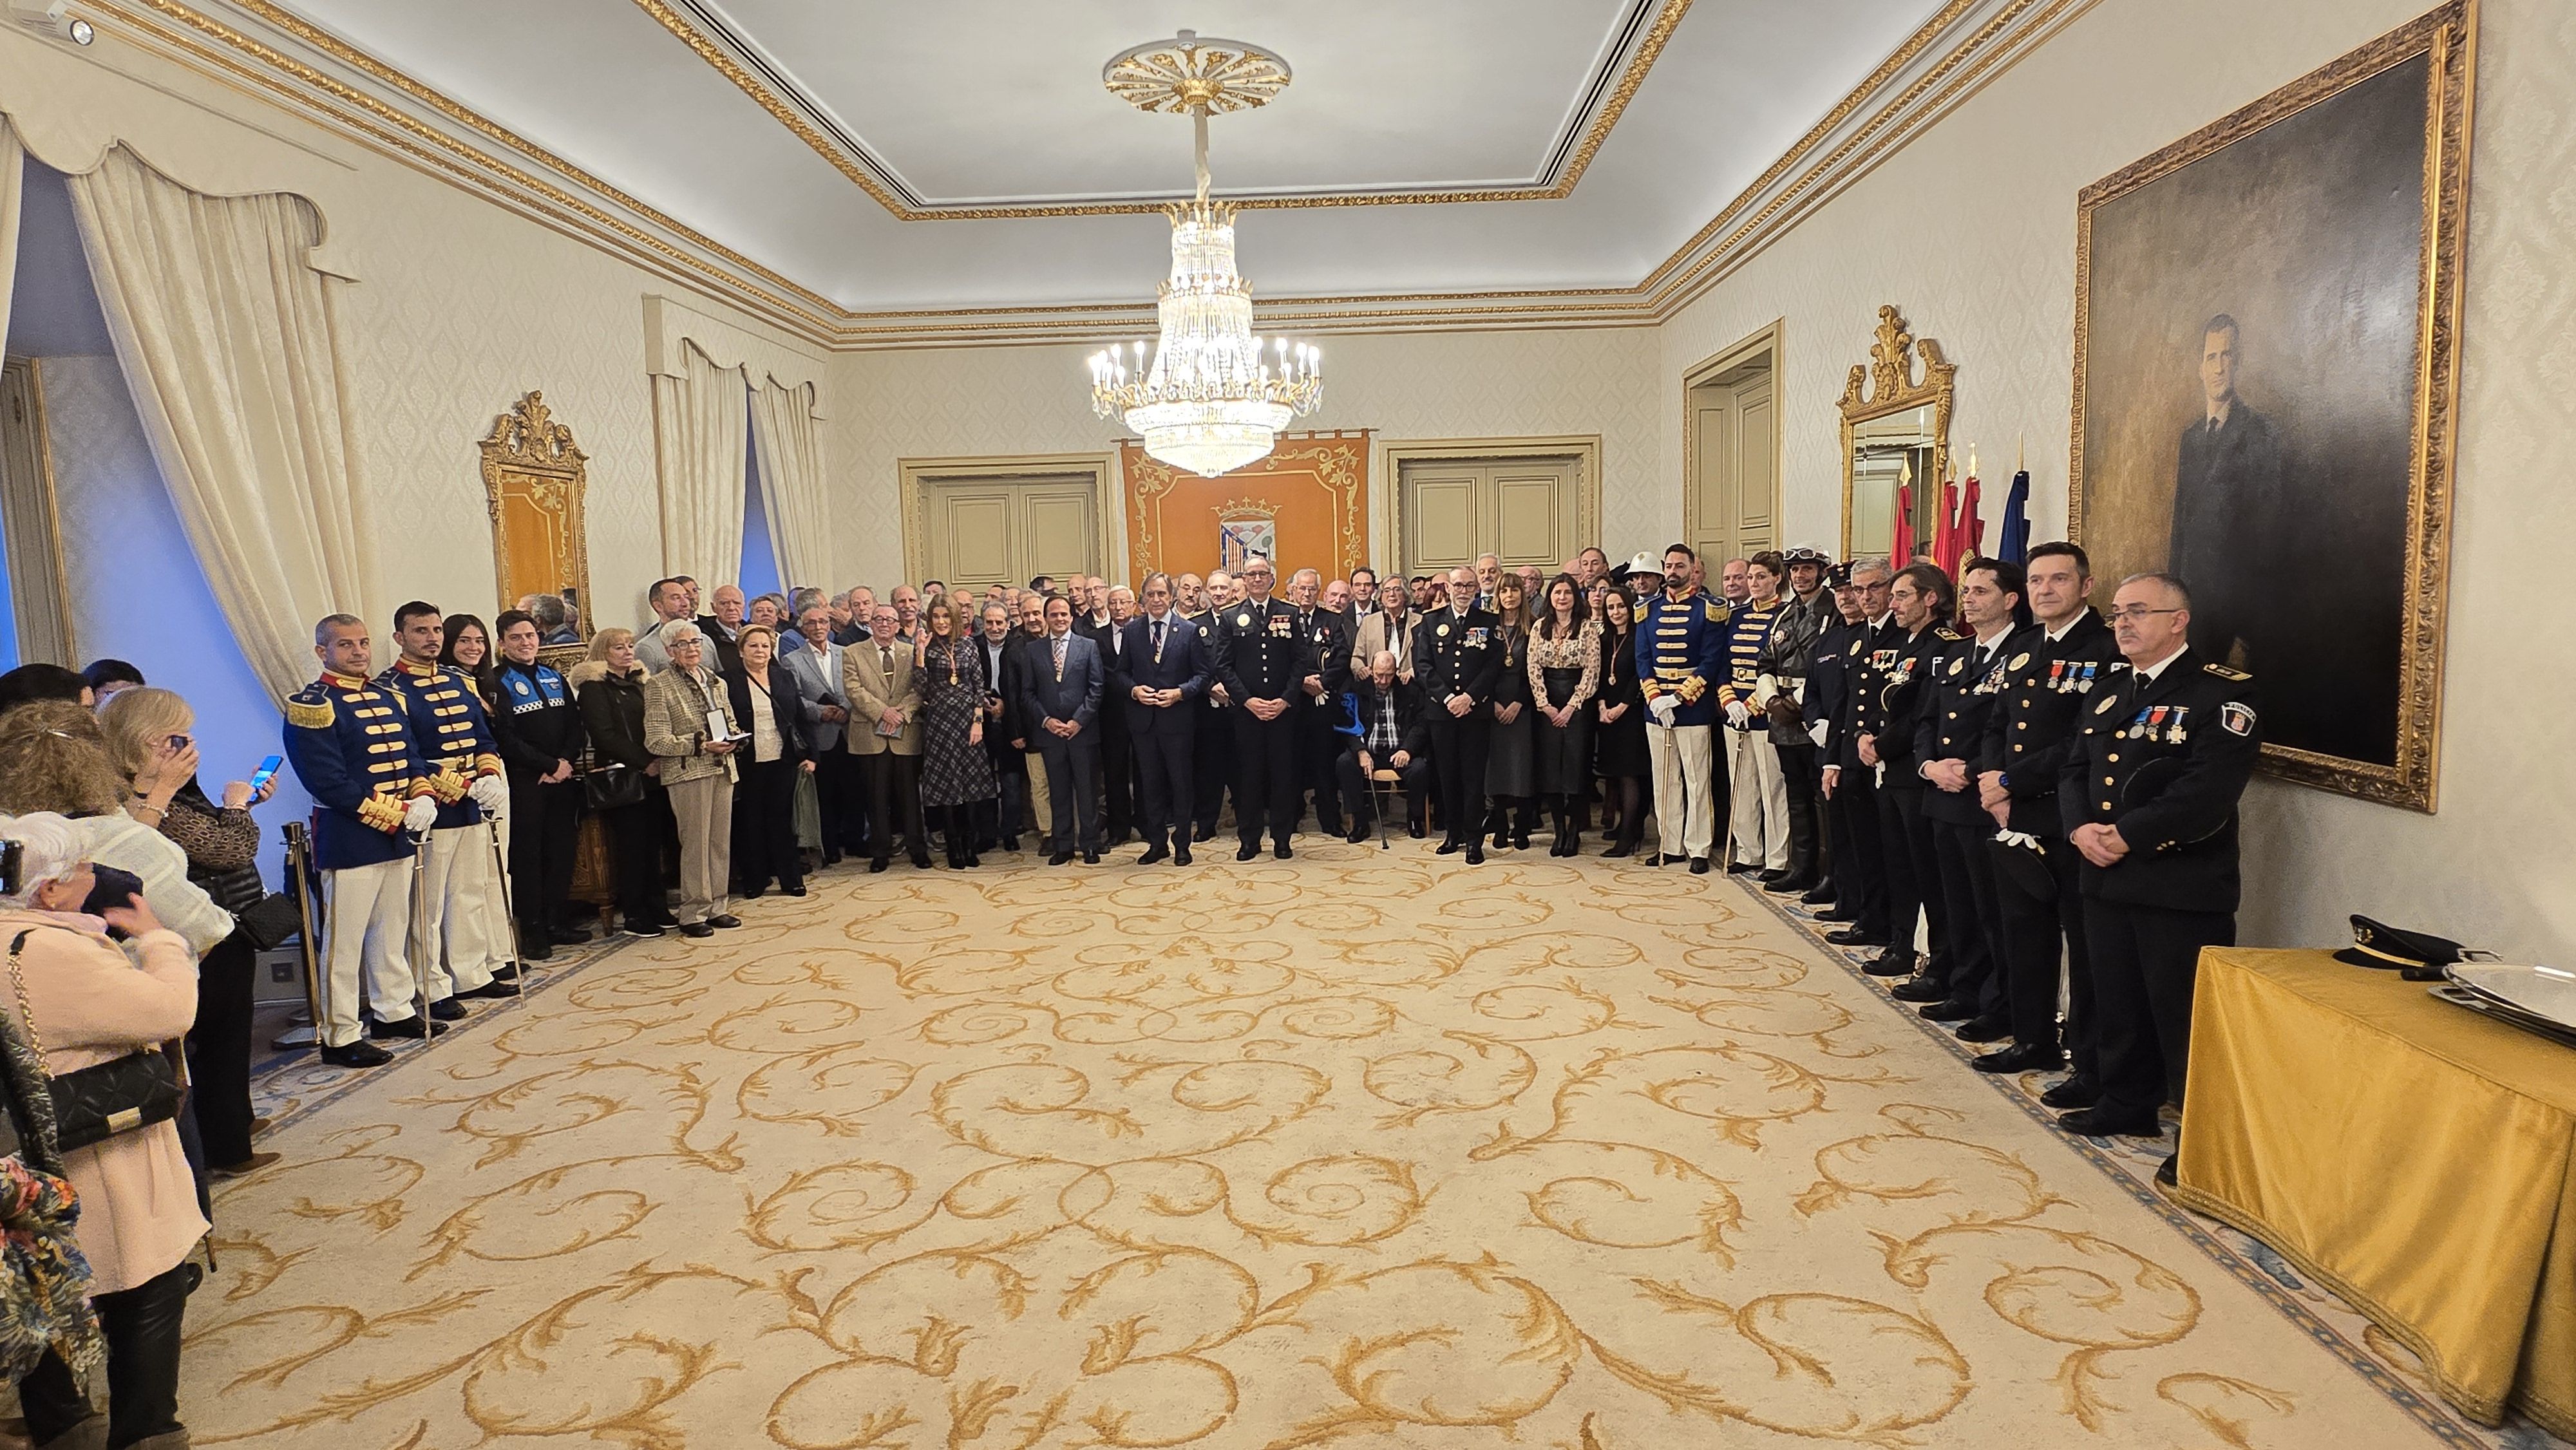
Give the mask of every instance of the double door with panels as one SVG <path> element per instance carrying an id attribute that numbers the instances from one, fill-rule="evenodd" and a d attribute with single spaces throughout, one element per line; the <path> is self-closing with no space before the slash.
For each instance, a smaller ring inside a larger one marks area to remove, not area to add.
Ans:
<path id="1" fill-rule="evenodd" d="M 1494 553 L 1506 569 L 1532 564 L 1550 573 L 1592 541 L 1579 538 L 1581 463 L 1573 456 L 1405 461 L 1399 469 L 1403 570 L 1409 576 L 1471 566 L 1481 554 Z"/>
<path id="2" fill-rule="evenodd" d="M 1040 574 L 1060 579 L 1071 573 L 1104 573 L 1099 554 L 1095 478 L 1085 474 L 938 478 L 924 481 L 929 577 L 979 591 L 993 584 L 1023 584 Z"/>

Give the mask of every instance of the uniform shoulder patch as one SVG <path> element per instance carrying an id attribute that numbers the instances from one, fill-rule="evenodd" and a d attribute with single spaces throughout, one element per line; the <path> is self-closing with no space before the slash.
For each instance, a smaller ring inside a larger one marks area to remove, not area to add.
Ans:
<path id="1" fill-rule="evenodd" d="M 2251 678 L 2250 674 L 2219 663 L 2212 662 L 2203 664 L 2207 673 L 2232 681 L 2245 681 Z"/>
<path id="2" fill-rule="evenodd" d="M 1950 642 L 1957 642 L 1965 640 L 1968 636 L 1947 625 L 1939 625 L 1935 630 L 1937 637 Z"/>
<path id="3" fill-rule="evenodd" d="M 1713 601 L 1704 603 L 1704 617 L 1710 622 L 1723 622 L 1727 616 L 1726 611 Z"/>
<path id="4" fill-rule="evenodd" d="M 328 729 L 335 722 L 335 708 L 325 691 L 308 691 L 289 698 L 285 706 L 286 720 L 290 726 L 303 729 Z"/>

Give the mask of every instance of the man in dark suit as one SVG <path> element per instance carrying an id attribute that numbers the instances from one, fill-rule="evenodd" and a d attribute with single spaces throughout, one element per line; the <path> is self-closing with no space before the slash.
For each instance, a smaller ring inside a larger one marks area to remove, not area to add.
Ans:
<path id="1" fill-rule="evenodd" d="M 1101 712 L 1099 737 L 1102 810 L 1105 846 L 1114 847 L 1125 843 L 1135 820 L 1136 784 L 1128 717 L 1123 709 L 1113 708 Z M 1095 580 L 1091 587 L 1101 614 L 1077 617 L 1075 632 L 1092 640 L 1101 655 L 1104 678 L 1114 681 L 1119 670 L 1126 626 L 1138 613 L 1134 593 L 1122 585 L 1114 586 Z M 1113 684 L 1112 695 L 1124 696 Z"/>
<path id="2" fill-rule="evenodd" d="M 2202 336 L 2199 371 L 2204 397 L 2203 413 L 2181 434 L 2167 569 L 2196 583 L 2192 644 L 2208 662 L 2260 664 L 2271 615 L 2288 601 L 2267 597 L 2292 561 L 2285 533 L 2282 452 L 2277 429 L 2238 397 L 2239 327 L 2232 315 L 2220 314 L 2209 319 Z"/>
<path id="3" fill-rule="evenodd" d="M 2076 1134 L 2160 1137 L 2159 1107 L 2183 1102 L 2198 957 L 2203 947 L 2234 944 L 2240 889 L 2237 806 L 2261 750 L 2250 676 L 2190 649 L 2191 597 L 2181 579 L 2148 573 L 2122 583 L 2110 616 L 2127 667 L 2083 714 L 2076 747 L 2061 767 L 2057 794 L 2069 842 L 2084 860 L 2081 882 L 2099 1013 L 2100 1098 L 2095 1105 L 2064 1114 L 2059 1125 Z M 2170 1157 L 2158 1175 L 2171 1182 Z"/>
<path id="4" fill-rule="evenodd" d="M 1070 862 L 1078 830 L 1085 864 L 1099 862 L 1100 839 L 1098 819 L 1088 808 L 1099 763 L 1097 714 L 1106 683 L 1099 649 L 1092 641 L 1072 633 L 1073 614 L 1070 603 L 1061 595 L 1049 598 L 1044 609 L 1048 639 L 1028 648 L 1023 660 L 1023 716 L 1049 776 L 1052 811 L 1053 866 Z"/>
<path id="5" fill-rule="evenodd" d="M 1211 679 L 1204 698 L 1192 712 L 1197 728 L 1194 750 L 1193 808 L 1196 817 L 1188 839 L 1205 842 L 1214 836 L 1228 789 L 1236 783 L 1233 762 L 1234 717 L 1214 672 L 1214 642 L 1219 609 L 1238 600 L 1233 577 L 1221 570 L 1211 571 L 1199 592 L 1199 609 L 1192 613 L 1184 602 L 1182 615 L 1201 630 L 1201 646 L 1211 665 Z"/>
<path id="6" fill-rule="evenodd" d="M 1169 576 L 1155 572 L 1144 581 L 1144 612 L 1124 625 L 1112 674 L 1113 687 L 1122 700 L 1142 791 L 1142 823 L 1147 849 L 1138 864 L 1148 866 L 1171 856 L 1179 865 L 1191 865 L 1193 763 L 1198 701 L 1203 696 L 1212 672 L 1198 627 L 1174 612 Z"/>
<path id="7" fill-rule="evenodd" d="M 986 604 L 979 614 L 978 656 L 986 691 L 983 719 L 986 751 L 997 779 L 997 800 L 979 807 L 978 849 L 996 848 L 1016 852 L 1025 803 L 1027 776 L 1024 752 L 1010 744 L 1012 736 L 1010 697 L 1016 685 L 1009 667 L 1013 653 L 1025 636 L 1014 628 L 1009 605 L 998 600 Z"/>
<path id="8" fill-rule="evenodd" d="M 1354 683 L 1351 693 L 1362 734 L 1341 736 L 1345 746 L 1335 761 L 1343 796 L 1352 804 L 1350 842 L 1364 844 L 1375 822 L 1372 775 L 1380 769 L 1395 770 L 1405 803 L 1408 831 L 1416 840 L 1424 836 L 1426 796 L 1433 772 L 1427 711 L 1419 688 L 1399 678 L 1394 653 L 1380 650 L 1373 659 L 1368 675 Z"/>
<path id="9" fill-rule="evenodd" d="M 1228 712 L 1235 715 L 1236 810 L 1240 840 L 1239 861 L 1256 856 L 1266 819 L 1276 859 L 1290 859 L 1299 799 L 1295 751 L 1297 701 L 1302 697 L 1301 682 L 1319 673 L 1310 642 L 1298 634 L 1296 612 L 1287 602 L 1270 597 L 1275 575 L 1270 560 L 1250 554 L 1240 574 L 1246 597 L 1219 612 L 1213 655 L 1216 675 L 1231 702 Z"/>
<path id="10" fill-rule="evenodd" d="M 1490 741 L 1491 703 L 1504 653 L 1497 637 L 1499 620 L 1491 611 L 1476 606 L 1477 573 L 1464 567 L 1451 571 L 1446 605 L 1425 613 L 1416 627 L 1414 658 L 1417 682 L 1429 702 L 1430 742 L 1440 786 L 1446 838 L 1438 849 L 1442 855 L 1464 850 L 1469 864 L 1481 864 L 1485 781 Z"/>
<path id="11" fill-rule="evenodd" d="M 1349 685 L 1349 619 L 1321 598 L 1321 575 L 1313 569 L 1299 569 L 1292 577 L 1288 598 L 1296 611 L 1298 635 L 1313 648 L 1314 671 L 1299 683 L 1296 709 L 1299 790 L 1312 790 L 1318 827 L 1328 834 L 1342 835 L 1343 822 L 1336 761 L 1343 738 L 1334 729 L 1342 718 L 1341 697 Z"/>

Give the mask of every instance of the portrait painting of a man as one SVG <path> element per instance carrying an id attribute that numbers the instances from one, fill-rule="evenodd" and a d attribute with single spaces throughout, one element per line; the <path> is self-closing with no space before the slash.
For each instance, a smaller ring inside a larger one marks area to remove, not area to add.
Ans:
<path id="1" fill-rule="evenodd" d="M 2191 588 L 2190 644 L 2202 660 L 2250 673 L 2262 701 L 2267 766 L 2292 778 L 2429 809 L 2443 570 L 2434 518 L 2447 514 L 2448 431 L 2457 328 L 2430 325 L 2439 307 L 2457 305 L 2458 229 L 2466 185 L 2452 168 L 2450 124 L 2464 127 L 2466 74 L 2436 42 L 2460 11 L 2449 6 L 2086 189 L 2079 203 L 2077 404 L 2070 526 L 2105 578 L 2164 568 Z"/>

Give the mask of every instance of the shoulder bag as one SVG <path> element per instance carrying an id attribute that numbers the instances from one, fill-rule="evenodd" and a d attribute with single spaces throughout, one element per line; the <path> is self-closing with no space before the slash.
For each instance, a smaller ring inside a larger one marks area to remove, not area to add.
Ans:
<path id="1" fill-rule="evenodd" d="M 147 1046 L 110 1061 L 58 1076 L 45 1071 L 57 1125 L 59 1146 L 63 1152 L 92 1145 L 124 1132 L 176 1118 L 184 1092 L 179 1073 L 167 1049 Z M 41 1067 L 45 1050 L 24 988 L 19 957 L 32 928 L 19 933 L 10 946 L 7 966 L 29 1042 Z"/>

